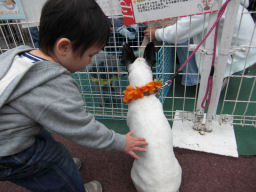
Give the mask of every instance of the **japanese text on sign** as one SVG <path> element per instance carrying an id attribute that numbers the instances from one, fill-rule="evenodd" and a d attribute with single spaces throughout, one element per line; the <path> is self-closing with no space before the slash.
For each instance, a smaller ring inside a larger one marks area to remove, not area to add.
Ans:
<path id="1" fill-rule="evenodd" d="M 198 14 L 202 14 L 212 12 L 217 10 L 217 0 L 120 0 L 121 9 L 124 19 L 126 25 L 132 25 L 130 24 L 140 23 L 165 19 L 176 17 L 183 16 Z"/>

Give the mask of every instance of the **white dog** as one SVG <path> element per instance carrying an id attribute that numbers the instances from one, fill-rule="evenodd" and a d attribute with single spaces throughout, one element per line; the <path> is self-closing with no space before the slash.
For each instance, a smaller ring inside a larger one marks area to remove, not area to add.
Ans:
<path id="1" fill-rule="evenodd" d="M 134 131 L 134 135 L 137 137 L 144 137 L 148 143 L 147 152 L 138 154 L 140 158 L 139 160 L 135 160 L 131 172 L 131 178 L 138 192 L 178 192 L 181 182 L 181 168 L 173 152 L 172 133 L 170 125 L 164 114 L 162 105 L 158 98 L 153 94 L 144 93 L 144 97 L 137 99 L 135 95 L 136 89 L 146 90 L 145 86 L 150 84 L 152 88 L 153 77 L 151 67 L 155 60 L 155 48 L 153 43 L 149 43 L 146 48 L 144 54 L 144 58 L 136 58 L 132 50 L 128 45 L 124 45 L 123 48 L 122 61 L 127 67 L 129 75 L 128 77 L 130 85 L 128 91 L 128 86 L 125 92 L 124 101 L 130 104 L 128 106 L 127 123 L 129 128 Z"/>

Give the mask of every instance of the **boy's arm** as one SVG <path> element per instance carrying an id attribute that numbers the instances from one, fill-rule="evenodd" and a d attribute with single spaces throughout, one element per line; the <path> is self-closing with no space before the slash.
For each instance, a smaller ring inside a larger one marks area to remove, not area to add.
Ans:
<path id="1" fill-rule="evenodd" d="M 76 84 L 69 74 L 64 74 L 35 88 L 12 102 L 12 106 L 25 115 L 32 119 L 36 123 L 35 127 L 39 125 L 45 129 L 50 130 L 65 137 L 66 138 L 80 145 L 99 149 L 110 150 L 110 149 L 123 150 L 126 144 L 126 137 L 111 130 L 106 127 L 101 123 L 95 120 L 93 115 L 85 111 L 85 106 L 78 88 Z"/>
<path id="2" fill-rule="evenodd" d="M 85 109 L 84 103 L 79 90 L 75 81 L 71 78 L 69 74 L 64 74 L 52 80 L 51 80 L 32 90 L 12 102 L 12 106 L 22 113 L 29 117 L 35 121 L 35 128 L 39 125 L 45 129 L 50 130 L 80 145 L 100 149 L 109 150 L 114 149 L 124 151 L 136 158 L 132 153 L 143 150 L 140 146 L 146 145 L 146 142 L 141 138 L 132 137 L 131 135 L 121 135 L 109 129 L 104 125 L 96 120 L 92 114 L 86 112 Z"/>

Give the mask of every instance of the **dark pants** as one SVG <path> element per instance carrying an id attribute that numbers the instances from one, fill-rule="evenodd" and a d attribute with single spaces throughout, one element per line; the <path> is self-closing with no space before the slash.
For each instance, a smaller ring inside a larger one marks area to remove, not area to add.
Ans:
<path id="1" fill-rule="evenodd" d="M 82 179 L 78 169 L 75 164 L 71 156 L 64 146 L 58 142 L 56 142 L 50 134 L 46 130 L 44 133 L 37 137 L 36 141 L 31 147 L 24 151 L 14 155 L 5 157 L 0 157 L 0 181 L 10 181 L 16 184 L 24 187 L 32 191 L 37 192 L 85 192 L 83 185 Z"/>
<path id="2" fill-rule="evenodd" d="M 193 86 L 198 84 L 199 82 L 200 84 L 200 75 L 198 74 L 198 70 L 195 58 L 195 56 L 193 56 L 186 66 L 182 69 L 182 73 L 184 73 L 186 74 L 182 75 L 182 79 L 181 84 L 185 86 Z M 180 66 L 185 62 L 188 57 L 189 56 L 192 52 L 191 53 L 190 51 L 188 56 L 188 49 L 187 47 L 178 47 L 177 50 L 177 55 L 179 60 Z M 187 46 L 188 44 L 188 42 L 185 42 L 178 45 L 182 45 Z M 193 43 L 192 39 L 190 42 L 191 43 Z"/>

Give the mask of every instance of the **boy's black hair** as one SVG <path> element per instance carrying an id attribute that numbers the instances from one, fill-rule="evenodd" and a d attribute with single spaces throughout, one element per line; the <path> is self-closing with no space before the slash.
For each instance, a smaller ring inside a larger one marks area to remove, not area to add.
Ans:
<path id="1" fill-rule="evenodd" d="M 90 47 L 95 45 L 98 46 L 103 46 L 106 44 L 108 37 L 110 33 L 110 24 L 108 19 L 99 6 L 94 0 L 48 0 L 45 4 L 42 10 L 40 21 L 39 32 L 39 47 L 42 51 L 48 55 L 53 52 L 54 45 L 56 41 L 60 38 L 67 38 L 71 40 L 73 51 L 77 51 L 81 55 Z"/>

